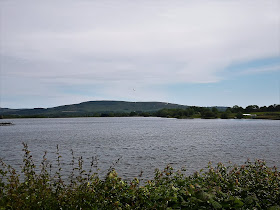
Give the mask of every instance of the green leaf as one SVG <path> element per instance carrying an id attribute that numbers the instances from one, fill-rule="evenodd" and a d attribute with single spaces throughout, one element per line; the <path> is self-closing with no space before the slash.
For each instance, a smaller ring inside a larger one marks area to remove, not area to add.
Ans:
<path id="1" fill-rule="evenodd" d="M 197 198 L 198 198 L 203 201 L 208 201 L 210 198 L 211 197 L 210 194 L 207 193 L 203 191 L 201 191 L 197 193 Z"/>
<path id="2" fill-rule="evenodd" d="M 280 210 L 280 206 L 276 205 L 278 206 L 272 206 L 267 209 L 269 210 Z"/>
<path id="3" fill-rule="evenodd" d="M 216 201 L 212 199 L 209 200 L 209 201 L 215 209 L 221 209 L 222 207 L 222 205 Z"/>
<path id="4" fill-rule="evenodd" d="M 256 200 L 256 198 L 252 196 L 247 196 L 244 200 L 245 203 L 250 205 L 251 204 Z"/>
<path id="5" fill-rule="evenodd" d="M 237 198 L 235 198 L 234 203 L 234 207 L 238 208 L 243 206 L 245 204 Z"/>

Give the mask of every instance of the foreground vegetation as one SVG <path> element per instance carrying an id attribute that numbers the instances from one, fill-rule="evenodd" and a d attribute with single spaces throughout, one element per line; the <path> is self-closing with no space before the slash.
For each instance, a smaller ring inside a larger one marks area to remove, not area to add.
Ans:
<path id="1" fill-rule="evenodd" d="M 209 166 L 206 172 L 201 171 L 189 176 L 184 175 L 183 171 L 174 171 L 172 167 L 168 166 L 162 171 L 156 170 L 153 179 L 148 181 L 144 184 L 140 184 L 138 179 L 136 178 L 131 181 L 126 181 L 119 177 L 116 172 L 112 167 L 105 178 L 100 178 L 97 173 L 94 173 L 94 162 L 91 163 L 92 168 L 88 171 L 83 170 L 83 158 L 75 159 L 73 156 L 72 165 L 72 172 L 67 179 L 62 178 L 59 151 L 57 149 L 57 156 L 56 167 L 54 167 L 47 161 L 45 153 L 39 169 L 35 166 L 30 152 L 26 144 L 24 144 L 24 156 L 21 176 L 10 166 L 1 161 L 0 176 L 0 208 L 3 209 L 280 209 L 280 173 L 275 167 L 271 168 L 266 166 L 265 162 L 258 160 L 253 163 L 248 161 L 243 165 L 239 166 L 233 165 L 226 166 L 220 163 L 215 167 Z"/>

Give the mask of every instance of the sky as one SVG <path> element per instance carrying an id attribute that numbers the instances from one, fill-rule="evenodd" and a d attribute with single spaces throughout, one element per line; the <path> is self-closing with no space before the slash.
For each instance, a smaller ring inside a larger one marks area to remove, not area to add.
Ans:
<path id="1" fill-rule="evenodd" d="M 50 107 L 96 100 L 157 101 L 198 106 L 231 106 L 238 105 L 244 107 L 251 105 L 267 106 L 273 104 L 280 104 L 280 0 L 160 0 L 117 0 L 50 0 L 46 1 L 34 0 L 0 0 L 0 108 L 21 108 Z"/>

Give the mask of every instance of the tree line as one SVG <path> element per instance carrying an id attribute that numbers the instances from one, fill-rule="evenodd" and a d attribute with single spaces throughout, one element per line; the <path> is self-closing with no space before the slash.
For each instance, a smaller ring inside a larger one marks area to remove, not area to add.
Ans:
<path id="1" fill-rule="evenodd" d="M 236 105 L 231 108 L 230 107 L 227 109 L 234 113 L 243 112 L 243 113 L 248 112 L 248 113 L 255 112 L 279 112 L 280 110 L 280 105 L 278 104 L 279 105 L 273 104 L 275 105 L 265 106 L 260 107 L 257 105 L 250 105 L 245 108 L 241 107 L 237 105 Z"/>
<path id="2" fill-rule="evenodd" d="M 259 119 L 280 119 L 280 105 L 276 105 L 264 106 L 260 107 L 256 105 L 250 105 L 245 108 L 237 105 L 231 107 L 223 107 L 225 108 L 217 107 L 206 107 L 190 106 L 186 108 L 181 108 L 169 109 L 165 108 L 157 111 L 145 112 L 141 111 L 121 112 L 103 111 L 105 112 L 88 112 L 62 113 L 44 114 L 22 115 L 5 115 L 0 117 L 5 118 L 44 118 L 48 117 L 53 118 L 76 117 L 133 117 L 137 116 L 148 117 L 178 118 L 178 119 L 195 118 L 213 119 L 218 118 L 227 119 L 232 118 L 236 118 L 240 119 L 246 117 L 246 116 L 242 114 L 249 113 L 257 113 Z"/>
<path id="3" fill-rule="evenodd" d="M 223 119 L 236 118 L 240 119 L 246 117 L 242 114 L 248 113 L 265 112 L 280 112 L 280 105 L 271 105 L 267 107 L 266 106 L 260 107 L 256 105 L 250 105 L 245 108 L 240 106 L 236 105 L 232 107 L 228 107 L 224 110 L 225 109 L 219 109 L 216 107 L 206 107 L 190 106 L 184 109 L 162 109 L 158 111 L 154 112 L 149 112 L 135 111 L 128 113 L 106 113 L 98 114 L 98 116 L 103 117 L 118 117 L 141 116 L 148 117 L 152 116 L 154 117 L 173 118 L 183 119 L 190 118 L 197 118 L 212 119 L 219 118 Z"/>

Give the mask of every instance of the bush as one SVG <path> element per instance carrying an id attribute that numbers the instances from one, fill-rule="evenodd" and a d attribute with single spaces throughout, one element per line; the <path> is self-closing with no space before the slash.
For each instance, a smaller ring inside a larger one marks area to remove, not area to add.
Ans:
<path id="1" fill-rule="evenodd" d="M 229 117 L 228 113 L 226 112 L 225 112 L 221 114 L 221 119 L 228 119 Z"/>
<path id="2" fill-rule="evenodd" d="M 208 110 L 204 112 L 202 112 L 201 117 L 207 119 L 217 118 L 217 114 L 209 110 Z"/>
<path id="3" fill-rule="evenodd" d="M 189 176 L 184 175 L 182 171 L 175 171 L 171 166 L 167 166 L 163 171 L 156 169 L 154 179 L 147 181 L 144 185 L 140 185 L 137 177 L 131 181 L 125 181 L 120 178 L 114 169 L 110 169 L 107 175 L 104 179 L 100 179 L 97 173 L 93 173 L 92 168 L 87 172 L 83 170 L 83 161 L 82 157 L 78 158 L 76 167 L 74 156 L 72 163 L 73 169 L 67 180 L 63 180 L 61 174 L 61 170 L 59 150 L 57 149 L 57 168 L 54 173 L 51 165 L 44 154 L 39 173 L 34 164 L 29 150 L 26 144 L 24 144 L 24 154 L 22 173 L 18 174 L 12 167 L 7 165 L 1 160 L 0 177 L 0 205 L 1 209 L 170 209 L 241 209 L 279 209 L 280 197 L 280 173 L 275 167 L 271 168 L 266 166 L 265 162 L 258 160 L 253 163 L 248 161 L 243 165 L 239 166 L 233 165 L 226 166 L 220 163 L 214 168 L 210 163 L 206 172 L 201 171 Z M 92 167 L 95 165 L 92 160 Z"/>
<path id="4" fill-rule="evenodd" d="M 244 117 L 242 113 L 240 112 L 239 111 L 236 115 L 237 120 L 238 119 L 242 119 Z"/>

